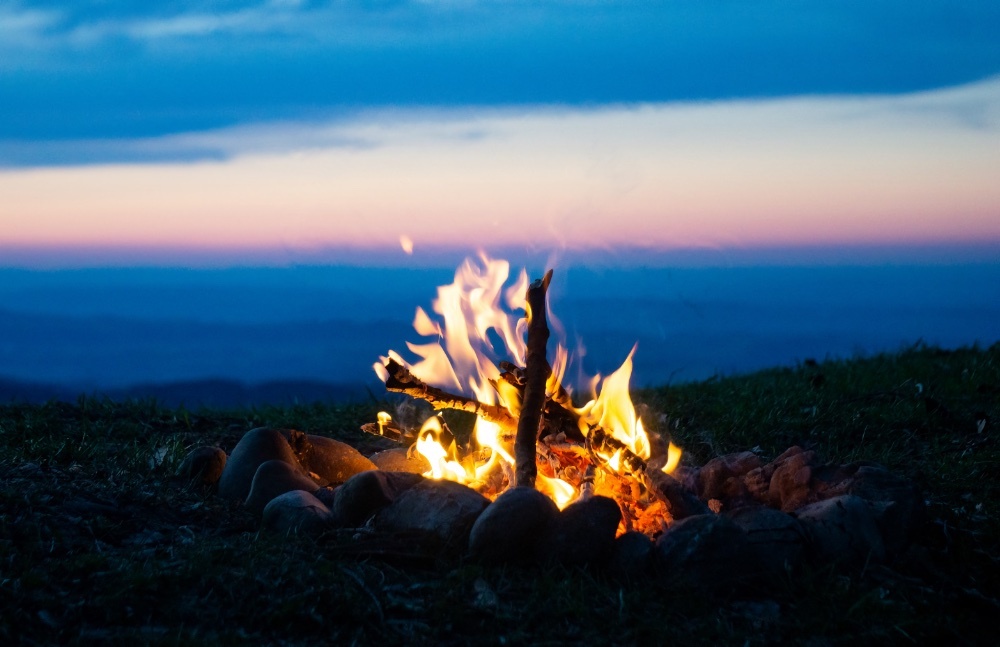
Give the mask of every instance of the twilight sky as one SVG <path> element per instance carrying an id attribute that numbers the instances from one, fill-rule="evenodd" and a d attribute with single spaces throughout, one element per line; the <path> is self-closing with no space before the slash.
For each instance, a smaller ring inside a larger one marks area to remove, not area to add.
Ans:
<path id="1" fill-rule="evenodd" d="M 398 247 L 403 235 L 419 250 L 435 246 L 725 248 L 854 245 L 1000 243 L 1000 5 L 995 2 L 687 2 L 513 1 L 171 2 L 13 0 L 0 6 L 0 265 L 205 262 L 223 258 L 259 262 L 325 250 Z"/>

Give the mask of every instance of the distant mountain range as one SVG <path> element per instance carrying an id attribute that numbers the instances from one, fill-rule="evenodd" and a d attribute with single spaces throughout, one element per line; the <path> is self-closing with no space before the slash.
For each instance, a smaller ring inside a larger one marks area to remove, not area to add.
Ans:
<path id="1" fill-rule="evenodd" d="M 97 392 L 65 386 L 0 378 L 0 404 L 13 402 L 42 403 L 53 400 L 74 402 L 82 395 L 105 397 L 118 401 L 132 399 L 154 399 L 161 404 L 171 407 L 183 406 L 194 409 L 199 407 L 220 408 L 321 402 L 342 403 L 362 401 L 372 396 L 371 387 L 363 384 L 339 384 L 308 380 L 286 380 L 249 384 L 227 379 L 210 379 L 163 383 L 140 384 Z"/>

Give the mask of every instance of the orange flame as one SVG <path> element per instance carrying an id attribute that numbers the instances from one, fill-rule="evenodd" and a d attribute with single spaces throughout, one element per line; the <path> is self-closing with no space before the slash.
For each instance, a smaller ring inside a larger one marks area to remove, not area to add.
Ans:
<path id="1" fill-rule="evenodd" d="M 407 343 L 407 348 L 421 359 L 411 365 L 392 350 L 387 355 L 408 367 L 413 375 L 426 383 L 454 393 L 473 397 L 483 404 L 503 406 L 516 418 L 521 406 L 519 389 L 501 378 L 498 361 L 504 359 L 521 368 L 525 366 L 527 318 L 523 315 L 528 278 L 523 269 L 510 287 L 504 287 L 511 276 L 509 263 L 480 253 L 478 260 L 468 259 L 459 267 L 451 284 L 439 287 L 430 313 L 418 307 L 412 324 L 420 336 L 437 338 L 422 344 Z M 547 394 L 568 409 L 573 408 L 578 416 L 581 431 L 586 435 L 592 426 L 598 425 L 640 458 L 649 459 L 650 442 L 629 395 L 634 346 L 620 368 L 603 379 L 595 375 L 589 386 L 594 399 L 576 409 L 569 400 L 570 390 L 563 383 L 571 357 L 563 345 L 557 343 L 551 363 L 552 371 L 546 385 Z M 427 420 L 419 433 L 416 450 L 427 458 L 432 467 L 426 476 L 470 483 L 483 482 L 498 465 L 508 474 L 514 463 L 510 443 L 503 440 L 500 426 L 478 417 L 474 430 L 475 443 L 480 449 L 489 448 L 490 458 L 480 466 L 463 465 L 439 443 L 441 428 L 436 416 Z M 536 485 L 562 508 L 569 504 L 578 494 L 569 482 L 539 474 Z M 665 471 L 673 471 L 680 459 L 680 450 L 671 444 Z M 603 458 L 611 469 L 621 472 L 621 450 Z M 388 376 L 384 367 L 387 356 L 373 366 L 384 382 Z"/>

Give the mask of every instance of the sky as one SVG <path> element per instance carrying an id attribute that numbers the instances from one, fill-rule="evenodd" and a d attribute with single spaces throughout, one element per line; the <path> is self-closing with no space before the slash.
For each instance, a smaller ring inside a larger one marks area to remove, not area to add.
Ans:
<path id="1" fill-rule="evenodd" d="M 0 4 L 0 267 L 280 264 L 300 259 L 363 262 L 412 240 L 414 254 L 447 248 L 709 250 L 928 247 L 1000 249 L 1000 5 L 991 1 L 738 2 L 464 1 L 212 2 L 16 1 Z"/>

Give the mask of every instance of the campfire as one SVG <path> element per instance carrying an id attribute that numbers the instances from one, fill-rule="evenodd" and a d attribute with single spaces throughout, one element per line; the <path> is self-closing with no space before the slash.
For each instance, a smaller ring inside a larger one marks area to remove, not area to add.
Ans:
<path id="1" fill-rule="evenodd" d="M 665 498 L 653 481 L 676 471 L 682 451 L 672 443 L 652 442 L 628 394 L 634 347 L 619 368 L 605 377 L 598 375 L 581 380 L 587 387 L 578 390 L 566 378 L 578 360 L 560 339 L 549 355 L 549 320 L 555 321 L 547 297 L 552 271 L 530 284 L 525 271 L 512 278 L 510 263 L 481 254 L 478 259 L 468 259 L 457 269 L 453 283 L 439 287 L 430 313 L 418 306 L 413 324 L 416 334 L 433 340 L 406 345 L 417 359 L 410 363 L 392 349 L 373 367 L 389 391 L 424 401 L 436 410 L 458 410 L 475 416 L 472 434 L 466 443 L 457 439 L 441 415 L 430 415 L 418 429 L 409 429 L 387 412 L 362 428 L 367 432 L 407 443 L 431 465 L 424 477 L 461 482 L 492 500 L 514 486 L 534 487 L 551 498 L 560 509 L 598 494 L 615 500 L 622 513 L 619 535 L 634 529 L 651 536 L 659 535 L 672 520 Z"/>
<path id="2" fill-rule="evenodd" d="M 913 483 L 872 462 L 824 463 L 816 452 L 796 445 L 767 462 L 753 450 L 718 456 L 699 466 L 680 465 L 681 449 L 646 431 L 628 392 L 635 347 L 613 373 L 572 380 L 581 363 L 562 342 L 549 347 L 549 322 L 560 329 L 546 302 L 552 272 L 530 283 L 525 272 L 511 278 L 509 263 L 482 255 L 459 266 L 452 284 L 440 287 L 430 313 L 418 307 L 413 326 L 424 342 L 406 344 L 413 361 L 391 350 L 373 367 L 390 392 L 403 395 L 394 414 L 383 411 L 362 429 L 403 446 L 365 455 L 348 443 L 296 430 L 263 427 L 247 431 L 229 455 L 217 447 L 201 447 L 190 453 L 179 471 L 189 481 L 216 488 L 221 497 L 243 503 L 271 531 L 312 533 L 345 532 L 360 538 L 395 537 L 411 548 L 416 535 L 449 552 L 489 563 L 514 564 L 550 563 L 605 568 L 617 576 L 679 578 L 720 591 L 781 577 L 800 562 L 839 563 L 858 568 L 887 561 L 904 551 L 923 513 L 923 500 Z"/>

